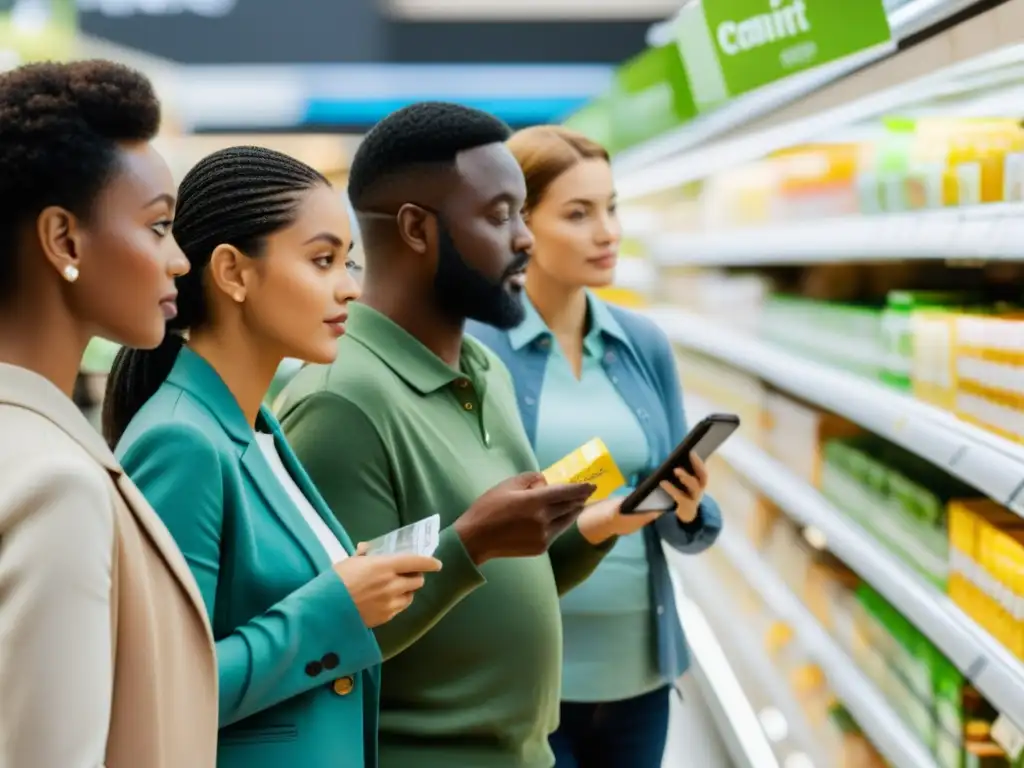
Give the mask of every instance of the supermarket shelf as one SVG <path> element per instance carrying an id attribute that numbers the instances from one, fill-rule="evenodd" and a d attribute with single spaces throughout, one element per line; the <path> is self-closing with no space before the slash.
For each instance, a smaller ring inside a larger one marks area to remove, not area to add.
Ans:
<path id="1" fill-rule="evenodd" d="M 966 482 L 1024 517 L 1024 448 L 957 419 L 953 415 L 865 378 L 804 359 L 755 337 L 729 329 L 716 320 L 673 308 L 657 307 L 645 311 L 675 343 L 746 371 L 793 395 L 841 416 L 918 455 Z"/>
<path id="2" fill-rule="evenodd" d="M 754 684 L 767 695 L 786 721 L 787 730 L 815 766 L 824 768 L 827 764 L 820 746 L 792 690 L 762 646 L 761 639 L 748 633 L 724 632 L 724 628 L 733 627 L 739 613 L 718 584 L 708 577 L 707 570 L 697 560 L 665 547 L 666 555 L 673 567 L 672 573 L 682 622 L 685 626 L 693 660 L 695 674 L 703 690 L 707 655 L 721 655 L 722 663 L 729 664 L 726 659 L 737 659 L 743 675 L 753 678 Z M 754 731 L 765 739 L 763 728 L 749 701 L 743 697 L 744 721 L 748 710 L 753 718 L 752 723 L 745 723 L 732 716 L 727 717 L 726 726 L 745 737 Z M 744 755 L 737 755 L 730 743 L 730 753 L 736 763 L 768 768 L 779 765 L 766 740 L 767 756 L 760 758 L 761 762 L 742 762 Z M 731 704 L 725 713 L 735 713 L 741 709 L 719 694 L 717 701 L 720 705 Z M 677 583 L 681 580 L 686 586 L 686 592 L 693 600 L 682 597 Z M 757 755 L 749 749 L 744 756 L 748 759 Z M 716 638 L 716 628 L 723 632 L 721 641 Z M 716 710 L 714 714 L 717 723 L 720 716 Z M 720 732 L 725 730 L 720 722 Z M 730 735 L 730 742 L 737 737 Z"/>
<path id="3" fill-rule="evenodd" d="M 820 667 L 837 695 L 875 746 L 893 765 L 920 768 L 936 768 L 936 763 L 928 751 L 904 725 L 883 696 L 789 589 L 776 572 L 764 562 L 755 548 L 738 535 L 726 532 L 720 536 L 717 546 L 738 571 L 745 575 L 749 583 L 773 613 L 791 626 L 799 643 Z"/>
<path id="4" fill-rule="evenodd" d="M 1017 724 L 1024 723 L 1024 664 L 961 611 L 953 602 L 879 545 L 870 535 L 835 508 L 818 492 L 765 452 L 740 437 L 734 437 L 719 449 L 720 456 L 763 494 L 800 524 L 814 527 L 825 536 L 829 550 L 869 582 L 941 650 L 997 709 Z M 688 411 L 692 406 L 694 419 L 709 411 L 702 403 L 688 402 Z"/>
<path id="5" fill-rule="evenodd" d="M 1008 203 L 909 213 L 835 218 L 717 233 L 677 233 L 655 236 L 648 241 L 653 258 L 659 265 L 748 266 L 783 264 L 794 265 L 814 263 L 941 259 L 1024 260 L 1024 204 Z"/>
<path id="6" fill-rule="evenodd" d="M 681 620 L 685 626 L 692 660 L 691 670 L 734 765 L 738 768 L 781 768 L 762 729 L 756 713 L 747 699 L 726 656 L 701 608 L 684 594 L 676 577 L 673 582 Z"/>

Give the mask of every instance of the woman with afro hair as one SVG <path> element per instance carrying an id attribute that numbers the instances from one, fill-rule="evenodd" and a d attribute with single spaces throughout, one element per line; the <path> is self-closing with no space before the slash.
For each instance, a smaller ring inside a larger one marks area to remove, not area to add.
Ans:
<path id="1" fill-rule="evenodd" d="M 163 341 L 167 319 L 175 313 L 175 281 L 189 266 L 171 235 L 176 190 L 170 169 L 150 143 L 160 127 L 160 107 L 149 80 L 137 72 L 107 61 L 28 65 L 0 75 L 0 766 L 15 768 L 208 768 L 216 765 L 217 683 L 214 647 L 202 600 L 185 560 L 158 517 L 124 473 L 104 441 L 72 400 L 81 357 L 91 338 L 100 336 L 131 347 L 154 348 Z"/>

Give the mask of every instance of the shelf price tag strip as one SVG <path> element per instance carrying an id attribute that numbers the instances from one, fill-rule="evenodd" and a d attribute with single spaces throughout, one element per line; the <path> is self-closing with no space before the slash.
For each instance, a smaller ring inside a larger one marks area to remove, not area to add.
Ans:
<path id="1" fill-rule="evenodd" d="M 824 263 L 842 261 L 888 261 L 900 259 L 934 259 L 1019 260 L 1024 258 L 1024 203 L 1001 203 L 962 208 L 900 213 L 838 217 L 829 219 L 736 229 L 729 232 L 694 232 L 661 234 L 647 237 L 654 260 L 662 266 L 699 265 L 735 265 Z"/>

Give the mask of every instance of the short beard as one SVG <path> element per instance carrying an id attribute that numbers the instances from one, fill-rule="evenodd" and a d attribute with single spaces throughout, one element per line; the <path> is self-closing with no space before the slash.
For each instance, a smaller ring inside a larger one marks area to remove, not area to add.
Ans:
<path id="1" fill-rule="evenodd" d="M 434 283 L 436 301 L 441 311 L 459 323 L 469 318 L 505 331 L 519 325 L 525 319 L 525 308 L 522 301 L 521 288 L 509 285 L 507 277 L 522 270 L 528 259 L 527 253 L 518 254 L 516 259 L 496 283 L 492 281 L 468 264 L 454 243 L 444 222 L 439 222 L 438 266 Z"/>

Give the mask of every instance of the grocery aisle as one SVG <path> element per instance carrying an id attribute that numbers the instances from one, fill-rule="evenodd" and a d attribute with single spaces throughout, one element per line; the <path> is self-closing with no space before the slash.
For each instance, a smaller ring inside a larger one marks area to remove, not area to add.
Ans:
<path id="1" fill-rule="evenodd" d="M 711 490 L 727 517 L 720 543 L 702 556 L 670 558 L 695 610 L 683 616 L 688 628 L 703 623 L 743 698 L 724 707 L 732 718 L 717 718 L 714 690 L 701 717 L 715 723 L 730 764 L 822 768 L 1016 768 L 1024 764 L 1024 39 L 1024 0 L 1011 0 L 962 20 L 850 77 L 778 98 L 761 125 L 747 121 L 741 133 L 719 136 L 703 118 L 621 151 L 616 163 L 628 239 L 613 298 L 641 308 L 674 343 L 690 424 L 711 412 L 738 413 L 744 426 L 710 461 Z"/>

